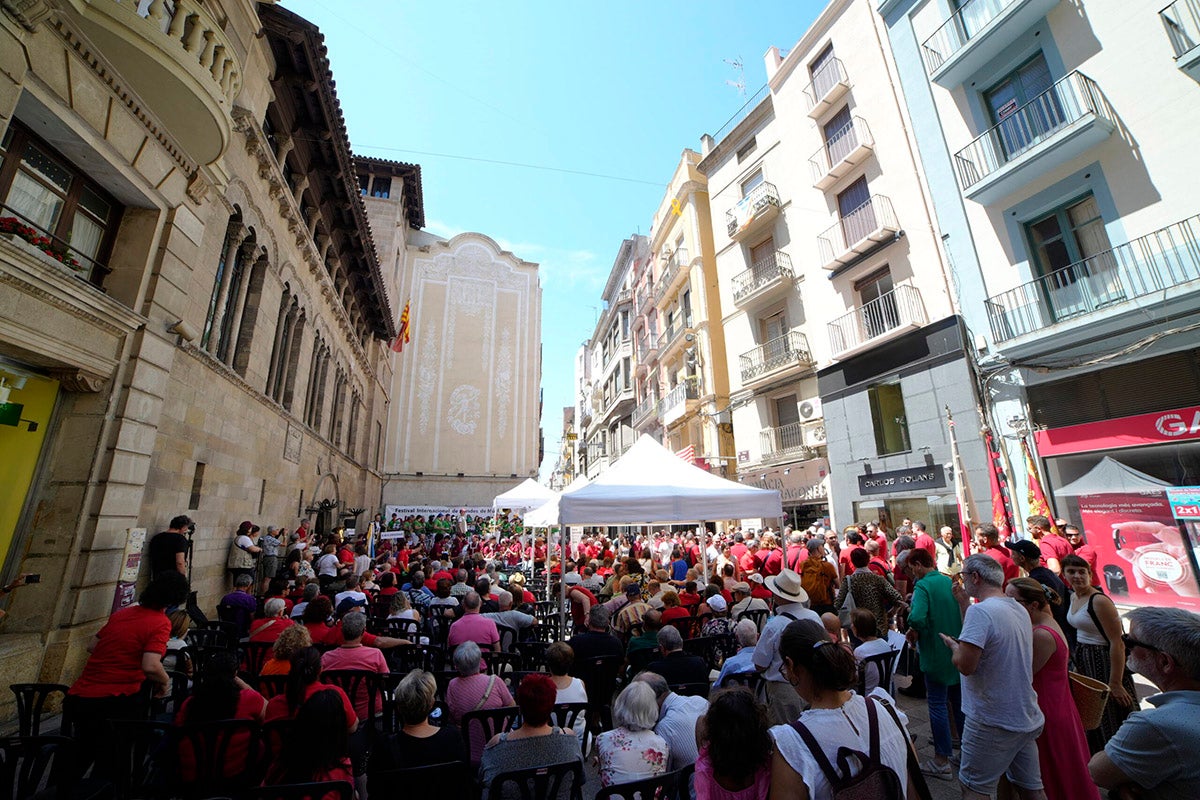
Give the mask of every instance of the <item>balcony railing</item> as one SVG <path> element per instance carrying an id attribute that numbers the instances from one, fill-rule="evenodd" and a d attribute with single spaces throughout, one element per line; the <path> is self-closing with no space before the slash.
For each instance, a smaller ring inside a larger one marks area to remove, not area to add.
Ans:
<path id="1" fill-rule="evenodd" d="M 690 262 L 686 248 L 679 248 L 668 257 L 666 267 L 660 276 L 656 286 L 654 295 L 656 303 L 662 300 L 681 271 L 686 270 Z"/>
<path id="2" fill-rule="evenodd" d="M 892 290 L 836 319 L 828 324 L 831 350 L 835 356 L 847 354 L 876 339 L 905 328 L 918 327 L 926 323 L 926 317 L 918 288 L 903 283 Z"/>
<path id="3" fill-rule="evenodd" d="M 654 284 L 650 281 L 646 281 L 637 294 L 636 303 L 636 312 L 640 314 L 647 313 L 649 309 L 653 306 L 655 297 Z"/>
<path id="4" fill-rule="evenodd" d="M 823 265 L 830 270 L 843 262 L 865 251 L 875 243 L 891 238 L 899 228 L 890 199 L 882 195 L 873 195 L 860 206 L 846 214 L 836 223 L 818 236 L 818 244 Z"/>
<path id="5" fill-rule="evenodd" d="M 650 361 L 657 356 L 658 346 L 658 334 L 651 330 L 647 334 L 646 338 L 638 343 L 637 350 L 637 355 L 639 362 L 645 362 Z"/>
<path id="6" fill-rule="evenodd" d="M 632 415 L 632 423 L 635 428 L 652 418 L 657 416 L 659 400 L 656 396 L 650 395 L 642 400 L 636 405 Z"/>
<path id="7" fill-rule="evenodd" d="M 805 422 L 795 422 L 765 429 L 760 432 L 760 449 L 763 459 L 779 458 L 794 455 L 805 455 L 810 452 L 810 448 L 805 442 Z"/>
<path id="8" fill-rule="evenodd" d="M 1159 13 L 1173 48 L 1176 60 L 1181 68 L 1194 67 L 1196 63 L 1195 53 L 1200 45 L 1200 0 L 1176 0 Z M 1194 79 L 1198 75 L 1193 73 Z"/>
<path id="9" fill-rule="evenodd" d="M 810 167 L 815 188 L 826 189 L 846 175 L 866 158 L 873 149 L 874 141 L 867 123 L 859 117 L 853 117 L 850 122 L 831 136 L 825 143 L 810 159 Z"/>
<path id="10" fill-rule="evenodd" d="M 659 411 L 659 416 L 667 416 L 669 412 L 689 400 L 695 400 L 699 398 L 697 387 L 693 381 L 685 380 L 679 384 L 664 396 L 660 402 Z"/>
<path id="11" fill-rule="evenodd" d="M 754 264 L 748 269 L 734 276 L 732 280 L 733 298 L 735 303 L 739 303 L 773 285 L 792 282 L 795 278 L 790 258 L 786 253 L 775 251 Z"/>
<path id="12" fill-rule="evenodd" d="M 780 198 L 776 188 L 772 183 L 762 182 L 753 187 L 735 206 L 727 211 L 726 218 L 728 235 L 732 238 L 747 231 L 757 219 L 761 218 L 767 209 L 780 207 Z"/>
<path id="13" fill-rule="evenodd" d="M 1000 342 L 1043 330 L 1051 325 L 1104 310 L 1125 302 L 1166 291 L 1200 279 L 1200 216 L 1194 216 L 1075 263 L 988 299 L 986 305 L 994 339 Z"/>
<path id="14" fill-rule="evenodd" d="M 659 337 L 658 342 L 658 349 L 660 352 L 671 346 L 682 334 L 687 328 L 691 327 L 691 319 L 680 317 L 671 324 L 667 326 Z"/>
<path id="15" fill-rule="evenodd" d="M 811 365 L 813 360 L 806 338 L 800 331 L 790 331 L 784 335 L 771 340 L 739 356 L 741 377 L 743 384 L 793 365 Z"/>
<path id="16" fill-rule="evenodd" d="M 1090 116 L 1102 118 L 1115 126 L 1115 120 L 1095 82 L 1078 72 L 1072 72 L 1026 104 L 1014 110 L 998 124 L 985 132 L 955 155 L 955 167 L 964 192 L 1021 156 L 1032 152 L 1056 133 Z"/>
<path id="17" fill-rule="evenodd" d="M 817 117 L 824 113 L 849 85 L 847 74 L 841 61 L 835 57 L 826 62 L 814 75 L 811 82 L 803 91 L 807 101 L 809 117 Z"/>
<path id="18" fill-rule="evenodd" d="M 56 236 L 8 205 L 0 204 L 0 219 L 8 218 L 17 224 L 7 223 L 0 227 L 0 236 L 4 236 L 14 242 L 17 246 L 32 252 L 43 254 L 48 258 L 60 263 L 64 269 L 76 276 L 97 286 L 101 285 L 105 277 L 112 271 L 109 267 L 77 249 L 73 249 L 68 241 Z M 35 245 L 31 240 L 42 240 Z M 5 233 L 11 228 L 11 232 Z"/>
<path id="19" fill-rule="evenodd" d="M 968 0 L 923 43 L 921 50 L 924 63 L 931 80 L 947 88 L 953 88 L 963 83 L 994 58 L 1004 52 L 1023 34 L 1057 5 L 1060 0 Z"/>

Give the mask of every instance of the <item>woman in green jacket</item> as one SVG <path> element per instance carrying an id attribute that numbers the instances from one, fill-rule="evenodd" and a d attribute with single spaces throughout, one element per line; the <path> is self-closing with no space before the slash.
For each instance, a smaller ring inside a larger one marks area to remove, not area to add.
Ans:
<path id="1" fill-rule="evenodd" d="M 962 612 L 954 593 L 951 579 L 937 570 L 929 553 L 921 548 L 906 552 L 904 568 L 914 583 L 907 633 L 908 642 L 917 646 L 926 685 L 930 724 L 934 740 L 935 756 L 921 764 L 922 772 L 933 777 L 948 780 L 954 775 L 950 763 L 952 740 L 949 713 L 954 713 L 956 729 L 961 733 L 964 723 L 961 700 L 960 676 L 953 664 L 951 651 L 942 644 L 939 634 L 957 637 L 962 630 Z"/>

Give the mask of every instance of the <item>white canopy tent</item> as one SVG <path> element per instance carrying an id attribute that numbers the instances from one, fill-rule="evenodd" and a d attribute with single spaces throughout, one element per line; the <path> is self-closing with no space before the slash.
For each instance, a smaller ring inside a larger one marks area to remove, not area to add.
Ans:
<path id="1" fill-rule="evenodd" d="M 493 509 L 510 509 L 518 511 L 526 511 L 540 507 L 557 496 L 555 492 L 541 485 L 531 478 L 527 478 L 524 482 L 506 492 L 496 496 L 493 501 Z"/>
<path id="2" fill-rule="evenodd" d="M 1055 495 L 1072 496 L 1158 492 L 1173 485 L 1134 469 L 1110 457 L 1106 456 L 1087 473 L 1074 481 L 1055 491 Z"/>
<path id="3" fill-rule="evenodd" d="M 524 524 L 526 528 L 547 528 L 559 525 L 559 503 L 561 495 L 555 494 L 554 498 L 524 515 Z M 564 493 L 583 488 L 591 482 L 583 475 L 576 478 L 564 489 Z"/>

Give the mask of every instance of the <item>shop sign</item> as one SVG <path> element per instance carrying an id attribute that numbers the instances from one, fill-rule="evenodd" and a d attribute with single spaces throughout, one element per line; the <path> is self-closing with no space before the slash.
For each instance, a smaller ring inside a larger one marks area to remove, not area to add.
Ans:
<path id="1" fill-rule="evenodd" d="M 1200 487 L 1166 488 L 1166 493 L 1175 519 L 1183 521 L 1200 521 Z"/>
<path id="2" fill-rule="evenodd" d="M 793 505 L 809 502 L 818 503 L 828 501 L 828 464 L 826 459 L 821 458 L 795 465 L 782 469 L 777 468 L 765 474 L 761 472 L 753 472 L 743 483 L 764 489 L 779 491 L 783 505 Z"/>
<path id="3" fill-rule="evenodd" d="M 1038 451 L 1042 458 L 1051 456 L 1200 439 L 1200 405 L 1040 431 L 1035 433 Z"/>
<path id="4" fill-rule="evenodd" d="M 859 490 L 860 495 L 873 495 L 941 488 L 947 486 L 943 465 L 937 464 L 914 468 L 884 472 L 865 474 L 858 476 Z"/>

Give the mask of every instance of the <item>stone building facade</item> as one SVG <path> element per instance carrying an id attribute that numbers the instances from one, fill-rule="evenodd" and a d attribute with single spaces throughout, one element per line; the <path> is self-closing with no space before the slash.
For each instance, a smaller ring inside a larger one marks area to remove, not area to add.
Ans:
<path id="1" fill-rule="evenodd" d="M 0 578 L 39 572 L 43 580 L 6 597 L 8 616 L 0 626 L 0 684 L 20 680 L 72 682 L 86 656 L 85 645 L 113 608 L 132 599 L 141 531 L 152 536 L 175 514 L 188 513 L 197 521 L 192 558 L 193 587 L 209 609 L 225 587 L 225 564 L 233 530 L 242 519 L 290 527 L 304 516 L 318 526 L 337 524 L 352 508 L 373 508 L 381 496 L 383 431 L 392 385 L 390 343 L 396 331 L 396 294 L 375 253 L 357 166 L 352 156 L 321 35 L 313 25 L 278 6 L 241 1 L 149 3 L 4 0 L 0 17 L 0 216 L 12 220 L 0 240 L 0 449 L 8 455 L 0 476 Z M 387 176 L 401 212 L 387 235 L 395 253 L 421 221 L 419 169 L 366 169 Z"/>

